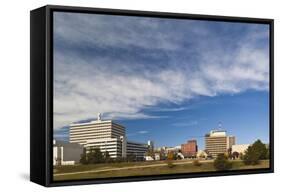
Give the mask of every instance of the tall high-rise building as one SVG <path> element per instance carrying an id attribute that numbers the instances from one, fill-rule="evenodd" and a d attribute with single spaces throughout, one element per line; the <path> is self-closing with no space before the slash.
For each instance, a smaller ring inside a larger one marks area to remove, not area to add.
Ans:
<path id="1" fill-rule="evenodd" d="M 214 157 L 215 157 L 219 154 L 223 153 L 227 153 L 230 148 L 235 144 L 235 137 L 233 136 L 228 136 L 226 135 L 226 131 L 218 130 L 212 130 L 210 133 L 205 135 L 205 149 L 208 153 Z"/>
<path id="2" fill-rule="evenodd" d="M 181 144 L 181 152 L 185 157 L 189 157 L 196 156 L 197 150 L 198 150 L 197 141 L 195 140 L 188 140 L 190 141 L 186 141 L 188 142 L 184 144 Z"/>
<path id="3" fill-rule="evenodd" d="M 70 125 L 70 133 L 69 139 L 70 143 L 77 143 L 83 145 L 86 149 L 95 148 L 99 148 L 103 153 L 108 152 L 110 157 L 114 158 L 121 157 L 125 157 L 133 152 L 138 158 L 144 157 L 144 155 L 147 150 L 147 144 L 136 143 L 127 141 L 125 131 L 125 127 L 110 120 L 101 120 L 101 114 L 99 113 L 96 121 L 92 121 L 87 123 L 75 123 Z"/>
<path id="4" fill-rule="evenodd" d="M 74 143 L 85 144 L 87 140 L 98 139 L 112 138 L 116 138 L 125 137 L 125 127 L 116 123 L 111 120 L 101 120 L 100 114 L 97 120 L 86 123 L 75 123 L 70 125 L 70 133 L 69 140 L 70 138 L 70 143 Z"/>

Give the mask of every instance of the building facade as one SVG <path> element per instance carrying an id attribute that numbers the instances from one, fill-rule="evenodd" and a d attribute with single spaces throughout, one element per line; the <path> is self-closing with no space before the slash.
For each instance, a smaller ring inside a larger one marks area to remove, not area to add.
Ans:
<path id="1" fill-rule="evenodd" d="M 144 156 L 148 149 L 148 145 L 146 144 L 129 141 L 127 141 L 125 131 L 125 127 L 110 120 L 101 120 L 101 116 L 102 115 L 98 114 L 98 118 L 96 121 L 92 121 L 87 123 L 76 123 L 70 125 L 70 143 L 75 143 L 83 145 L 88 152 L 92 148 L 100 148 L 102 153 L 108 152 L 111 158 L 120 158 L 118 157 L 126 158 L 128 154 L 131 155 L 135 155 L 138 160 L 140 159 L 143 160 Z"/>
<path id="2" fill-rule="evenodd" d="M 232 145 L 232 153 L 236 152 L 240 154 L 245 154 L 246 151 L 250 145 L 248 144 L 240 144 L 238 145 Z"/>
<path id="3" fill-rule="evenodd" d="M 137 161 L 138 160 L 144 160 L 145 155 L 148 150 L 148 146 L 147 144 L 130 141 L 127 141 L 127 156 L 130 156 L 131 155 L 135 157 Z"/>
<path id="4" fill-rule="evenodd" d="M 228 152 L 235 143 L 235 137 L 233 136 L 228 136 L 226 135 L 226 131 L 218 130 L 212 130 L 210 133 L 205 135 L 205 149 L 208 154 L 215 158 L 219 154 L 224 153 L 222 154 L 228 153 Z"/>
<path id="5" fill-rule="evenodd" d="M 71 124 L 70 127 L 70 133 L 69 140 L 70 138 L 70 143 L 78 143 L 84 145 L 88 140 L 99 139 L 116 138 L 125 137 L 125 127 L 116 123 L 115 123 L 111 120 L 106 120 L 104 121 L 100 119 L 98 119 L 98 120 L 87 123 L 79 123 Z"/>
<path id="6" fill-rule="evenodd" d="M 88 152 L 90 149 L 99 148 L 102 153 L 104 153 L 108 152 L 111 158 L 126 157 L 126 141 L 121 137 L 117 138 L 106 138 L 87 140 L 85 145 L 84 143 L 84 147 L 85 147 Z"/>
<path id="7" fill-rule="evenodd" d="M 195 140 L 190 140 L 188 141 L 187 142 L 187 143 L 181 145 L 181 152 L 184 156 L 185 157 L 195 157 L 197 153 L 198 148 L 197 143 L 197 141 Z"/>
<path id="8" fill-rule="evenodd" d="M 64 142 L 65 141 L 58 141 L 54 140 L 53 143 L 53 165 L 73 165 L 80 162 L 81 155 L 83 152 L 83 146 L 80 145 L 80 144 Z"/>

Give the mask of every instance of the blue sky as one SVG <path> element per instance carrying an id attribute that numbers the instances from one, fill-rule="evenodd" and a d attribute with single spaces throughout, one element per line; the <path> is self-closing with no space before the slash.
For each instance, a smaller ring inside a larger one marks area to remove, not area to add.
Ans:
<path id="1" fill-rule="evenodd" d="M 112 119 L 126 126 L 128 139 L 144 142 L 149 139 L 154 140 L 157 146 L 172 146 L 181 144 L 192 138 L 197 138 L 200 148 L 204 147 L 202 135 L 217 127 L 220 121 L 224 127 L 228 133 L 237 137 L 237 143 L 249 143 L 258 138 L 268 143 L 269 121 L 268 105 L 269 73 L 269 25 L 254 24 L 153 18 L 70 13 L 57 12 L 54 16 L 54 126 L 56 138 L 67 138 L 68 132 L 68 125 L 73 122 L 95 119 L 98 112 L 102 113 L 104 119 Z"/>

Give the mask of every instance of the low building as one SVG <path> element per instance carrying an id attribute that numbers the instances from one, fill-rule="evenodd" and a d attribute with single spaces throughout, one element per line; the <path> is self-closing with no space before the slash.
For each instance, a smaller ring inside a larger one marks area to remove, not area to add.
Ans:
<path id="1" fill-rule="evenodd" d="M 126 145 L 127 151 L 127 156 L 133 155 L 136 159 L 137 160 L 145 160 L 145 154 L 146 154 L 148 150 L 148 146 L 147 144 L 130 141 L 127 141 L 127 147 Z"/>
<path id="2" fill-rule="evenodd" d="M 185 157 L 195 157 L 198 149 L 197 142 L 196 140 L 190 140 L 188 141 L 187 142 L 187 143 L 181 145 L 181 152 L 184 156 Z"/>
<path id="3" fill-rule="evenodd" d="M 80 145 L 80 144 L 64 142 L 65 141 L 58 141 L 54 140 L 53 143 L 53 165 L 73 165 L 80 162 L 81 155 L 83 152 L 83 146 Z"/>
<path id="4" fill-rule="evenodd" d="M 108 152 L 110 156 L 110 158 L 126 157 L 126 138 L 121 136 L 122 137 L 116 138 L 104 138 L 87 140 L 84 146 L 88 152 L 91 149 L 95 148 L 99 148 L 102 153 Z"/>
<path id="5" fill-rule="evenodd" d="M 245 154 L 245 152 L 248 148 L 250 145 L 251 144 L 240 144 L 238 145 L 232 145 L 232 155 L 235 151 L 236 152 L 239 154 Z"/>
<path id="6" fill-rule="evenodd" d="M 208 156 L 208 155 L 205 151 L 201 150 L 199 150 L 196 155 L 197 158 L 207 158 Z"/>
<path id="7" fill-rule="evenodd" d="M 159 160 L 161 159 L 160 153 L 155 153 L 154 156 L 154 160 L 158 161 Z"/>
<path id="8" fill-rule="evenodd" d="M 145 161 L 154 161 L 154 158 L 150 156 L 146 156 L 144 157 Z"/>

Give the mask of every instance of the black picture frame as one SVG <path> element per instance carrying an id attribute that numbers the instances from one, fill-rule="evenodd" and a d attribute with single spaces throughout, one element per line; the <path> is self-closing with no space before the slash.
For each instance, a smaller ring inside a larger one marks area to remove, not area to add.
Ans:
<path id="1" fill-rule="evenodd" d="M 274 173 L 274 19 L 269 19 L 253 18 L 220 16 L 159 12 L 128 10 L 107 9 L 99 8 L 60 6 L 52 5 L 49 5 L 30 11 L 30 56 L 31 74 L 30 79 L 31 86 L 30 95 L 30 179 L 31 181 L 44 186 L 57 186 L 74 185 L 89 184 L 108 183 L 155 180 L 217 176 L 238 175 L 243 174 Z M 53 11 L 72 12 L 117 15 L 135 16 L 144 17 L 171 18 L 216 21 L 223 21 L 249 23 L 269 24 L 270 28 L 270 87 L 269 96 L 270 108 L 269 112 L 270 120 L 270 168 L 266 169 L 261 169 L 214 172 L 175 174 L 177 175 L 162 175 L 140 176 L 121 178 L 89 179 L 91 180 L 76 180 L 57 182 L 52 180 L 53 168 L 52 161 L 53 129 L 52 125 L 53 119 L 53 32 Z"/>

